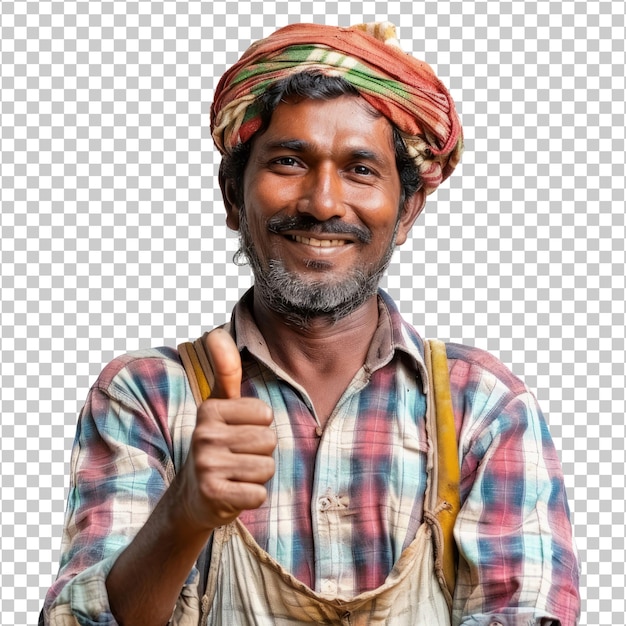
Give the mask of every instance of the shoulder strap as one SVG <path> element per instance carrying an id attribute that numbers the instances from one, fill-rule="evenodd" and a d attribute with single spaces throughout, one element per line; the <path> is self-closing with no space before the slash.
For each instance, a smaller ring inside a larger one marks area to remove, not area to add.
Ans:
<path id="1" fill-rule="evenodd" d="M 451 599 L 454 593 L 457 563 L 457 550 L 453 535 L 454 524 L 460 509 L 460 471 L 458 459 L 458 448 L 451 396 L 448 363 L 445 343 L 438 340 L 428 340 L 425 346 L 426 363 L 431 383 L 434 403 L 436 423 L 437 477 L 437 517 L 441 530 L 443 547 L 441 556 L 443 575 Z"/>
<path id="2" fill-rule="evenodd" d="M 182 363 L 188 378 L 194 399 L 198 406 L 211 395 L 211 391 L 215 380 L 210 360 L 205 348 L 204 338 L 206 334 L 192 342 L 188 341 L 178 345 L 178 349 Z M 202 602 L 206 592 L 212 547 L 213 535 L 211 535 L 204 549 L 200 552 L 196 566 L 199 572 L 198 592 Z"/>
<path id="3" fill-rule="evenodd" d="M 198 406 L 210 396 L 215 380 L 209 356 L 206 351 L 204 340 L 206 333 L 204 335 L 193 342 L 190 341 L 179 344 L 178 349 L 185 371 L 187 375 L 194 398 Z"/>

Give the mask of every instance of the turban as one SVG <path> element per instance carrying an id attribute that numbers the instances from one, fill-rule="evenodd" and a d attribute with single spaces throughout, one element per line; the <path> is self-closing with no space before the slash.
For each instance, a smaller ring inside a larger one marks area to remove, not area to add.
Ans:
<path id="1" fill-rule="evenodd" d="M 398 129 L 419 171 L 426 193 L 432 193 L 452 172 L 459 160 L 463 149 L 462 129 L 451 96 L 428 64 L 400 50 L 393 24 L 386 22 L 345 28 L 315 24 L 293 24 L 280 29 L 268 37 L 252 44 L 236 64 L 223 75 L 217 86 L 211 110 L 211 129 L 214 142 L 222 154 L 230 154 L 237 145 L 247 142 L 261 127 L 261 105 L 258 98 L 273 84 L 291 75 L 305 71 L 341 77 L 351 84 L 366 101 Z"/>

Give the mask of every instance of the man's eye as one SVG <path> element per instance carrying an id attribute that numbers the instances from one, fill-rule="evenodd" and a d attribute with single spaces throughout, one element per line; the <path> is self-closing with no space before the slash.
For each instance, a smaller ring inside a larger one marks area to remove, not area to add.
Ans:
<path id="1" fill-rule="evenodd" d="M 296 159 L 293 157 L 282 157 L 275 160 L 274 163 L 278 165 L 284 166 L 291 167 L 295 166 L 297 163 Z"/>
<path id="2" fill-rule="evenodd" d="M 355 174 L 364 175 L 366 176 L 372 174 L 372 170 L 369 168 L 363 165 L 357 165 L 353 167 Z"/>

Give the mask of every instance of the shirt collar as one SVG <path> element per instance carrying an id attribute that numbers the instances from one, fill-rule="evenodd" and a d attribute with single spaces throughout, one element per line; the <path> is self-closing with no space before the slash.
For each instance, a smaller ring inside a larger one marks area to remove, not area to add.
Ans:
<path id="1" fill-rule="evenodd" d="M 424 347 L 423 340 L 414 328 L 404 320 L 392 298 L 382 290 L 378 290 L 379 321 L 366 357 L 364 368 L 371 373 L 379 369 L 391 361 L 397 352 L 402 352 L 408 356 L 421 377 L 424 394 L 428 389 L 428 382 L 424 356 Z M 252 301 L 253 287 L 247 291 L 234 308 L 229 329 L 240 351 L 246 350 L 257 359 L 284 378 L 288 378 L 272 358 L 264 338 L 257 326 L 252 313 Z"/>

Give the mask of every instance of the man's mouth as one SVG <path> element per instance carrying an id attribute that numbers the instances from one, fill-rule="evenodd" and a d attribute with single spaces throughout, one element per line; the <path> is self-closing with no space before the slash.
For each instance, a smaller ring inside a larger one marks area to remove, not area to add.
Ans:
<path id="1" fill-rule="evenodd" d="M 289 237 L 294 241 L 306 245 L 317 247 L 337 247 L 345 245 L 350 241 L 343 239 L 319 239 L 311 237 L 307 237 L 298 235 L 293 235 Z"/>

